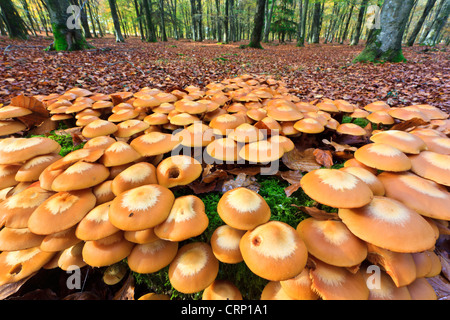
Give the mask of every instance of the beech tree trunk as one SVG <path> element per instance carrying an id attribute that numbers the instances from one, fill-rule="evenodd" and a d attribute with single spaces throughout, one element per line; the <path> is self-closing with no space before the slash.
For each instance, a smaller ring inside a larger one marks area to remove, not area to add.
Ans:
<path id="1" fill-rule="evenodd" d="M 407 42 L 407 46 L 412 46 L 414 43 L 421 29 L 426 18 L 431 11 L 436 2 L 436 0 L 428 0 L 426 4 L 425 8 L 419 20 L 416 25 Z"/>
<path id="2" fill-rule="evenodd" d="M 382 62 L 386 61 L 391 62 L 401 62 L 407 60 L 403 57 L 401 42 L 410 12 L 414 4 L 414 0 L 386 0 L 381 10 L 380 21 L 380 29 L 371 29 L 365 48 L 354 60 L 354 62 Z"/>
<path id="3" fill-rule="evenodd" d="M 442 0 L 444 1 L 442 6 L 427 35 L 425 39 L 422 44 L 425 45 L 430 46 L 434 46 L 439 42 L 440 34 L 442 30 L 448 19 L 450 12 L 450 0 Z"/>
<path id="4" fill-rule="evenodd" d="M 121 31 L 119 18 L 118 15 L 116 4 L 116 0 L 108 0 L 111 11 L 111 15 L 113 19 L 113 21 L 115 32 L 116 42 L 125 42 L 124 38 Z"/>
<path id="5" fill-rule="evenodd" d="M 262 34 L 264 25 L 264 19 L 265 5 L 266 1 L 264 0 L 258 0 L 257 5 L 257 10 L 255 14 L 254 20 L 254 24 L 250 42 L 249 47 L 261 49 L 263 48 L 261 45 Z"/>
<path id="6" fill-rule="evenodd" d="M 69 0 L 45 0 L 46 5 L 49 12 L 53 33 L 54 41 L 47 50 L 65 51 L 82 50 L 94 47 L 88 43 L 82 33 L 80 28 L 68 28 L 68 21 L 74 18 L 72 13 L 67 13 L 67 8 L 71 5 Z"/>
<path id="7" fill-rule="evenodd" d="M 362 0 L 360 6 L 360 10 L 359 10 L 357 23 L 355 28 L 355 32 L 352 38 L 351 43 L 352 47 L 354 45 L 358 45 L 359 43 L 360 38 L 361 34 L 363 19 L 364 21 L 364 16 L 368 2 L 368 0 Z"/>

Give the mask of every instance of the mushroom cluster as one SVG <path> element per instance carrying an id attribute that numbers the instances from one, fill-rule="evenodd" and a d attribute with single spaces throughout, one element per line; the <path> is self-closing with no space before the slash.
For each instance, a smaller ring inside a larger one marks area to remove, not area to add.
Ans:
<path id="1" fill-rule="evenodd" d="M 448 114 L 426 104 L 395 109 L 382 102 L 375 102 L 361 109 L 343 100 L 325 99 L 309 103 L 301 101 L 280 81 L 264 77 L 244 75 L 200 88 L 192 86 L 167 92 L 152 88 L 144 88 L 137 92 L 118 92 L 108 95 L 74 87 L 63 94 L 38 97 L 54 121 L 75 125 L 86 142 L 82 148 L 61 157 L 59 144 L 50 138 L 40 137 L 25 138 L 16 136 L 17 130 L 0 132 L 0 210 L 0 285 L 24 279 L 42 268 L 60 268 L 65 271 L 72 266 L 111 267 L 124 260 L 132 271 L 145 274 L 154 273 L 167 267 L 170 283 L 177 291 L 188 294 L 203 291 L 202 299 L 243 299 L 235 282 L 218 278 L 220 264 L 244 263 L 250 271 L 268 282 L 261 293 L 261 299 L 436 299 L 434 291 L 424 279 L 440 273 L 441 264 L 433 249 L 440 234 L 446 232 L 450 218 L 450 147 Z M 319 145 L 324 137 L 364 137 L 363 143 L 341 169 L 322 168 L 308 172 L 299 180 L 302 190 L 316 202 L 337 209 L 339 213 L 326 218 L 312 216 L 303 220 L 295 227 L 276 220 L 264 198 L 255 191 L 245 187 L 237 187 L 223 193 L 217 206 L 217 214 L 224 223 L 214 230 L 208 242 L 186 241 L 203 234 L 210 224 L 203 201 L 195 195 L 175 196 L 173 189 L 191 184 L 201 177 L 206 163 L 264 165 L 279 160 L 308 138 L 320 133 Z M 0 109 L 0 131 L 3 122 L 14 123 L 14 117 L 26 116 L 24 109 L 8 106 Z M 421 119 L 410 131 L 387 129 L 392 124 Z M 372 132 L 354 123 L 356 118 L 365 118 L 378 128 Z M 372 286 L 369 270 L 374 266 L 380 267 L 379 282 Z M 168 299 L 167 295 L 152 294 L 141 299 Z M 351 123 L 343 123 L 344 116 L 351 119 Z"/>

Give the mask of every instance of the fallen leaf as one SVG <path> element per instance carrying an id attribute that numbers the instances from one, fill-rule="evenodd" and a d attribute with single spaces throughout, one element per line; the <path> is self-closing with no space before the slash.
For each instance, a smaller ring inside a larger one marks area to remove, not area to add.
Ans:
<path id="1" fill-rule="evenodd" d="M 318 148 L 313 151 L 314 157 L 315 155 L 316 162 L 327 168 L 330 168 L 333 164 L 333 159 L 332 154 L 329 150 L 325 150 L 319 149 Z"/>
<path id="2" fill-rule="evenodd" d="M 299 151 L 296 147 L 293 150 L 284 154 L 282 158 L 282 162 L 291 170 L 298 170 L 302 172 L 309 172 L 320 168 L 321 166 L 316 160 L 314 153 L 314 148 L 309 148 L 303 151 Z"/>

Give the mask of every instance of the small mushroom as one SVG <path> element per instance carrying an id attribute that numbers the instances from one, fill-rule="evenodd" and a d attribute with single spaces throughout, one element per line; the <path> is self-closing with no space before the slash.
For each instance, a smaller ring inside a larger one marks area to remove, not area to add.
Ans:
<path id="1" fill-rule="evenodd" d="M 116 196 L 123 192 L 134 188 L 140 186 L 150 184 L 157 184 L 156 170 L 155 166 L 150 163 L 146 162 L 139 162 L 130 166 L 118 174 L 112 181 L 111 186 L 111 190 Z"/>
<path id="2" fill-rule="evenodd" d="M 300 274 L 290 279 L 286 280 L 280 281 L 280 284 L 283 290 L 287 295 L 293 299 L 300 300 L 315 300 L 319 299 L 319 295 L 313 291 L 311 287 L 312 285 L 312 281 L 309 275 L 310 271 L 309 267 L 305 267 Z"/>
<path id="3" fill-rule="evenodd" d="M 217 211 L 221 219 L 228 225 L 236 229 L 243 230 L 249 230 L 254 228 L 269 221 L 271 215 L 270 208 L 264 198 L 256 192 L 250 189 L 243 187 L 238 187 L 224 193 L 217 204 Z"/>
<path id="4" fill-rule="evenodd" d="M 442 154 L 430 151 L 423 151 L 417 155 L 410 155 L 409 157 L 412 166 L 410 170 L 419 176 L 428 179 L 445 186 L 450 186 L 450 155 Z"/>
<path id="5" fill-rule="evenodd" d="M 164 159 L 160 162 L 156 168 L 156 172 L 158 184 L 167 188 L 171 188 L 177 186 L 186 185 L 192 182 L 198 178 L 201 174 L 203 170 L 200 162 L 194 158 L 184 155 L 175 155 Z"/>
<path id="6" fill-rule="evenodd" d="M 396 148 L 387 144 L 383 143 L 371 143 L 363 146 L 356 150 L 354 154 L 355 158 L 360 162 L 370 167 L 386 171 L 395 171 L 393 172 L 406 171 L 411 169 L 411 160 L 403 152 Z"/>
<path id="7" fill-rule="evenodd" d="M 205 212 L 205 206 L 202 200 L 196 196 L 192 195 L 187 195 L 176 198 L 169 214 L 166 220 L 160 224 L 154 227 L 155 234 L 161 239 L 180 242 L 189 238 L 198 236 L 204 232 L 208 226 L 209 222 L 209 219 Z"/>
<path id="8" fill-rule="evenodd" d="M 265 279 L 272 281 L 280 281 L 289 279 L 294 277 L 300 273 L 306 265 L 308 254 L 306 247 L 299 234 L 296 230 L 287 224 L 279 221 L 270 221 L 251 230 L 248 230 L 242 237 L 240 241 L 240 249 L 245 263 L 253 273 Z"/>
<path id="9" fill-rule="evenodd" d="M 94 240 L 98 240 L 109 236 L 119 231 L 119 229 L 110 223 L 109 218 L 109 209 L 112 201 L 110 201 L 97 205 L 85 215 L 81 221 L 77 224 L 75 232 L 77 238 L 85 241 Z"/>
<path id="10" fill-rule="evenodd" d="M 281 281 L 269 281 L 262 290 L 260 300 L 296 300 L 291 296 L 287 294 L 287 293 L 281 285 Z"/>
<path id="11" fill-rule="evenodd" d="M 370 138 L 370 140 L 376 143 L 382 143 L 390 145 L 396 148 L 405 153 L 410 154 L 418 154 L 422 151 L 427 149 L 426 143 L 419 137 L 411 133 L 406 132 L 398 130 L 388 130 L 373 134 Z"/>
<path id="12" fill-rule="evenodd" d="M 219 269 L 219 262 L 215 257 L 209 244 L 202 242 L 193 242 L 183 245 L 178 251 L 174 259 L 170 264 L 168 274 L 171 285 L 178 291 L 184 293 L 193 293 L 201 291 L 205 289 L 216 279 Z"/>
<path id="13" fill-rule="evenodd" d="M 116 263 L 126 258 L 130 253 L 135 244 L 128 241 L 123 237 L 123 231 L 119 231 L 103 239 L 86 241 L 83 247 L 82 252 L 83 260 L 89 265 L 93 267 L 105 267 Z"/>
<path id="14" fill-rule="evenodd" d="M 210 243 L 213 253 L 217 259 L 221 262 L 230 264 L 234 264 L 243 261 L 243 258 L 239 247 L 239 243 L 246 230 L 240 230 L 233 228 L 226 224 L 220 226 L 215 229 L 210 239 Z"/>
<path id="15" fill-rule="evenodd" d="M 169 265 L 173 260 L 177 254 L 178 250 L 178 242 L 159 239 L 157 240 L 143 244 L 136 244 L 131 251 L 127 258 L 127 262 L 130 269 L 135 272 L 142 273 L 154 273 Z"/>
<path id="16" fill-rule="evenodd" d="M 118 228 L 125 231 L 136 231 L 154 227 L 164 221 L 168 216 L 172 207 L 175 198 L 172 192 L 167 188 L 163 186 L 155 184 L 151 184 L 134 188 L 126 191 L 118 195 L 111 203 L 109 211 L 109 219 L 112 224 Z"/>

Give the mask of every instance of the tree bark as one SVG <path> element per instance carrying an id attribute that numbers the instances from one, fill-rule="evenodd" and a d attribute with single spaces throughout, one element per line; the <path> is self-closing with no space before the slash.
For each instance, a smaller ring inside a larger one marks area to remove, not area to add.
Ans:
<path id="1" fill-rule="evenodd" d="M 52 45 L 47 50 L 66 51 L 81 50 L 94 47 L 92 45 L 88 44 L 80 29 L 77 28 L 69 29 L 67 21 L 72 18 L 72 14 L 66 12 L 70 4 L 69 0 L 45 0 L 46 5 L 49 12 L 53 33 L 54 40 Z"/>
<path id="2" fill-rule="evenodd" d="M 254 24 L 250 42 L 248 47 L 262 49 L 261 43 L 262 34 L 264 23 L 265 0 L 258 0 L 257 5 L 257 10 L 255 14 L 254 20 Z"/>
<path id="3" fill-rule="evenodd" d="M 322 7 L 320 2 L 316 2 L 314 5 L 313 17 L 311 35 L 311 43 L 319 43 L 320 29 L 321 11 Z"/>
<path id="4" fill-rule="evenodd" d="M 423 43 L 421 44 L 425 45 L 430 46 L 435 46 L 438 42 L 438 41 L 441 31 L 446 23 L 448 19 L 450 12 L 450 0 L 442 0 L 446 2 L 444 2 L 442 7 L 439 12 L 439 13 L 433 23 Z"/>
<path id="5" fill-rule="evenodd" d="M 164 7 L 163 0 L 159 0 L 160 13 L 161 21 L 161 40 L 165 42 L 168 41 L 166 33 L 165 20 L 164 11 Z"/>
<path id="6" fill-rule="evenodd" d="M 264 31 L 264 40 L 262 40 L 266 43 L 269 42 L 269 37 L 271 21 L 273 13 L 274 6 L 276 2 L 276 0 L 272 0 L 272 3 L 268 13 L 268 17 L 267 15 L 266 20 Z"/>
<path id="7" fill-rule="evenodd" d="M 358 14 L 358 18 L 353 37 L 351 41 L 351 45 L 354 46 L 354 45 L 358 45 L 359 43 L 360 38 L 362 29 L 362 25 L 364 18 L 365 13 L 368 2 L 368 0 L 362 0 L 360 5 L 360 9 Z"/>
<path id="8" fill-rule="evenodd" d="M 354 62 L 382 62 L 386 61 L 391 62 L 402 62 L 406 60 L 403 55 L 401 43 L 403 35 L 410 12 L 414 3 L 414 0 L 386 0 L 381 10 L 380 21 L 380 29 L 372 29 L 369 35 L 365 48 L 354 60 Z"/>
<path id="9" fill-rule="evenodd" d="M 118 16 L 116 4 L 116 0 L 108 0 L 111 11 L 111 15 L 113 19 L 114 28 L 115 30 L 116 42 L 124 42 L 124 38 L 121 31 L 119 18 Z"/>
<path id="10" fill-rule="evenodd" d="M 150 0 L 143 0 L 143 7 L 146 19 L 147 39 L 146 37 L 147 42 L 157 42 L 157 39 L 156 34 L 152 20 L 151 4 Z"/>
<path id="11" fill-rule="evenodd" d="M 19 14 L 11 0 L 0 0 L 0 6 L 8 34 L 10 38 L 15 38 L 24 39 L 24 40 L 28 38 L 28 34 L 25 23 Z"/>
<path id="12" fill-rule="evenodd" d="M 421 29 L 426 18 L 431 11 L 436 2 L 436 0 L 428 0 L 426 4 L 425 8 L 419 20 L 416 25 L 407 42 L 407 46 L 412 46 L 414 43 Z"/>

